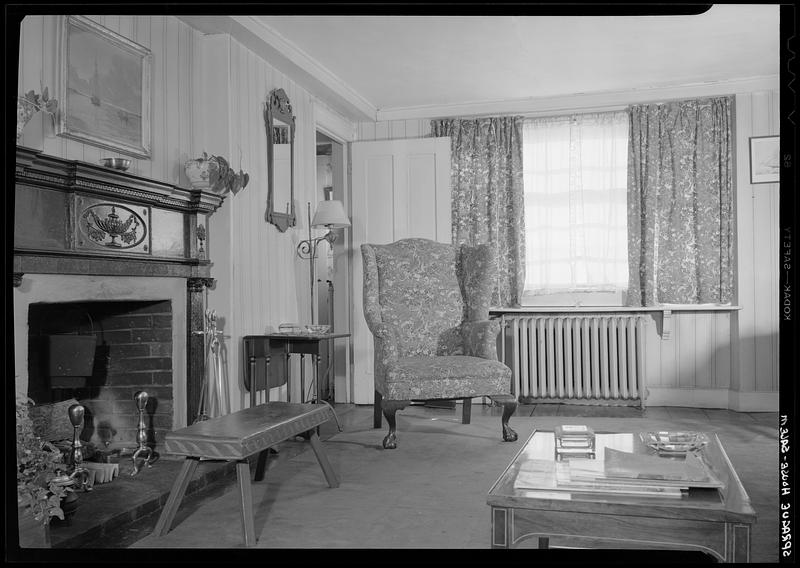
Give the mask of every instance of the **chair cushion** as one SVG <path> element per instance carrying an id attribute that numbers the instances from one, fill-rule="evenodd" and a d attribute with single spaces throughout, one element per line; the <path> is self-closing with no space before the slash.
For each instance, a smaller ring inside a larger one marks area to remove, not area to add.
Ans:
<path id="1" fill-rule="evenodd" d="M 419 400 L 497 395 L 510 393 L 512 371 L 500 361 L 468 356 L 454 356 L 418 356 L 401 358 L 387 366 L 383 397 L 388 400 Z"/>

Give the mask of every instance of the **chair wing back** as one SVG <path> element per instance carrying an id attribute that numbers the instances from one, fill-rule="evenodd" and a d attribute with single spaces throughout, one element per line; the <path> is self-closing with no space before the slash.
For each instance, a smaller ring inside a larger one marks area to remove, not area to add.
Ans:
<path id="1" fill-rule="evenodd" d="M 494 280 L 497 270 L 497 259 L 488 243 L 473 246 L 464 244 L 461 248 L 459 271 L 459 279 L 466 305 L 465 321 L 479 321 L 488 320 Z"/>
<path id="2" fill-rule="evenodd" d="M 398 331 L 400 356 L 463 354 L 463 345 L 460 333 L 460 325 L 464 318 L 465 307 L 457 272 L 459 247 L 426 239 L 411 238 L 384 245 L 361 245 L 364 262 L 364 298 L 365 316 L 371 328 L 378 323 L 391 323 Z"/>

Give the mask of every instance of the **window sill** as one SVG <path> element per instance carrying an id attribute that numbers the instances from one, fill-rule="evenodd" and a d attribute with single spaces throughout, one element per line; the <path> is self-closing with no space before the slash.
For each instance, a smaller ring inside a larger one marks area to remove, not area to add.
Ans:
<path id="1" fill-rule="evenodd" d="M 705 304 L 691 305 L 665 304 L 657 306 L 638 307 L 620 306 L 527 306 L 517 308 L 490 308 L 490 317 L 499 317 L 530 314 L 561 314 L 604 313 L 610 314 L 629 313 L 650 313 L 655 317 L 657 312 L 661 312 L 661 340 L 670 340 L 673 327 L 673 313 L 678 312 L 732 312 L 742 310 L 742 306 Z"/>
<path id="2" fill-rule="evenodd" d="M 518 308 L 490 308 L 490 315 L 537 313 L 597 313 L 642 312 L 676 312 L 680 311 L 693 312 L 720 311 L 718 312 L 742 310 L 742 306 L 705 304 L 692 305 L 662 304 L 664 305 L 639 307 L 620 306 L 525 306 Z"/>

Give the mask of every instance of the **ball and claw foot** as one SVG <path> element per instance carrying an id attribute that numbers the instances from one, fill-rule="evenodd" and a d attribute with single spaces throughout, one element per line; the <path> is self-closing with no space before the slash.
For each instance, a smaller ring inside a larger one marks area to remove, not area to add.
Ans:
<path id="1" fill-rule="evenodd" d="M 396 440 L 396 435 L 394 432 L 390 432 L 383 440 L 383 449 L 396 449 L 397 445 Z"/>
<path id="2" fill-rule="evenodd" d="M 504 423 L 503 428 L 503 440 L 506 442 L 512 442 L 517 441 L 518 435 L 511 427 Z"/>

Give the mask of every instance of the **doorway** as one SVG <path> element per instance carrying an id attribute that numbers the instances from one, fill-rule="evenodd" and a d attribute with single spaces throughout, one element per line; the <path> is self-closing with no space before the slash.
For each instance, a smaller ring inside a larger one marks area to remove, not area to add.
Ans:
<path id="1" fill-rule="evenodd" d="M 350 281 L 350 260 L 351 238 L 349 229 L 334 229 L 336 239 L 331 247 L 326 241 L 320 241 L 315 268 L 317 293 L 315 309 L 318 323 L 330 325 L 333 332 L 351 333 Z M 346 165 L 344 144 L 317 130 L 316 135 L 316 197 L 318 201 L 333 199 L 342 202 L 348 218 L 353 218 L 346 190 Z M 327 384 L 333 388 L 333 399 L 337 402 L 352 402 L 351 343 L 350 338 L 342 338 L 330 342 L 321 357 L 320 368 L 329 371 L 328 376 L 335 378 Z"/>

